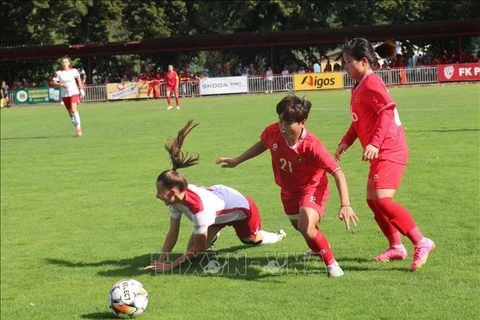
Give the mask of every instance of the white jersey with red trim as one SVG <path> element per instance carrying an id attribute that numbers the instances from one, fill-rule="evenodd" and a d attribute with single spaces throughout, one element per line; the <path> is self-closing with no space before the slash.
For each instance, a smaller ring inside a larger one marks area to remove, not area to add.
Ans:
<path id="1" fill-rule="evenodd" d="M 211 225 L 231 223 L 237 221 L 244 220 L 250 212 L 250 206 L 247 199 L 241 193 L 234 189 L 223 185 L 215 185 L 209 188 L 201 187 L 189 184 L 185 195 L 184 204 L 175 204 L 170 206 L 170 214 L 172 218 L 179 219 L 183 213 L 187 218 L 193 222 L 194 226 L 194 234 L 200 234 L 205 233 Z"/>
<path id="2" fill-rule="evenodd" d="M 71 68 L 67 70 L 58 70 L 53 80 L 67 85 L 67 87 L 61 87 L 61 96 L 64 97 L 70 97 L 74 95 L 78 95 L 80 94 L 78 86 L 76 80 L 77 77 L 79 77 L 79 73 L 77 69 L 73 68 Z"/>

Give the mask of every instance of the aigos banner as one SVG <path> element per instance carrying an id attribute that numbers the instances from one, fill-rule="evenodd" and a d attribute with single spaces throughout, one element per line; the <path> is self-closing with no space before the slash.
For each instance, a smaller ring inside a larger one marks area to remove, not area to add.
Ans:
<path id="1" fill-rule="evenodd" d="M 111 83 L 107 84 L 107 100 L 118 100 L 135 99 L 148 98 L 148 84 L 140 82 L 123 82 L 121 83 Z"/>
<path id="2" fill-rule="evenodd" d="M 311 90 L 318 90 L 339 89 L 343 89 L 343 73 L 339 72 L 327 72 L 323 73 L 296 74 L 294 74 L 294 88 L 296 91 Z"/>
<path id="3" fill-rule="evenodd" d="M 439 82 L 445 82 L 468 81 L 480 81 L 480 63 L 467 63 L 463 64 L 443 65 L 437 65 L 438 74 L 438 78 Z"/>

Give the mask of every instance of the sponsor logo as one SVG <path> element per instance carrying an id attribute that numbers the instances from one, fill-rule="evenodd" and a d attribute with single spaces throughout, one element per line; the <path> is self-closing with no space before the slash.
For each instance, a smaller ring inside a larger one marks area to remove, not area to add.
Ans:
<path id="1" fill-rule="evenodd" d="M 277 150 L 278 146 L 277 142 L 276 144 L 275 142 L 272 146 L 272 148 L 275 152 Z"/>
<path id="2" fill-rule="evenodd" d="M 378 174 L 375 174 L 373 178 L 373 180 L 376 180 L 374 181 L 378 180 L 379 176 Z"/>
<path id="3" fill-rule="evenodd" d="M 110 92 L 111 99 L 119 99 L 128 95 L 136 93 L 136 88 L 134 83 L 132 83 L 128 86 L 117 92 Z M 118 84 L 117 87 L 118 89 Z"/>
<path id="4" fill-rule="evenodd" d="M 449 67 L 445 67 L 444 71 L 444 75 L 446 78 L 450 80 L 454 74 L 454 67 L 452 66 L 447 66 Z"/>
<path id="5" fill-rule="evenodd" d="M 315 86 L 315 87 L 320 89 L 321 88 L 325 85 L 326 86 L 334 86 L 335 84 L 335 78 L 320 78 L 316 76 L 312 76 L 310 75 L 304 77 L 301 82 L 301 85 Z"/>
<path id="6" fill-rule="evenodd" d="M 16 94 L 16 99 L 20 102 L 22 103 L 27 101 L 28 99 L 28 93 L 24 90 L 19 90 Z"/>
<path id="7" fill-rule="evenodd" d="M 316 197 L 315 196 L 311 196 L 310 198 L 310 202 L 315 203 L 316 203 Z"/>
<path id="8" fill-rule="evenodd" d="M 202 84 L 202 88 L 205 89 L 223 88 L 227 88 L 229 87 L 228 83 L 224 82 L 225 83 L 206 83 Z"/>
<path id="9" fill-rule="evenodd" d="M 358 120 L 358 115 L 354 112 L 351 113 L 352 120 L 353 122 L 357 122 Z"/>

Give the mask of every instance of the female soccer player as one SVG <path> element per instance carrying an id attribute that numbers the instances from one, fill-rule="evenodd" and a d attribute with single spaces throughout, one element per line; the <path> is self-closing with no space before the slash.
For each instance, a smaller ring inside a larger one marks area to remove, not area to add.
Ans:
<path id="1" fill-rule="evenodd" d="M 344 274 L 336 260 L 327 239 L 317 226 L 323 215 L 327 200 L 330 195 L 326 173 L 333 175 L 340 195 L 341 205 L 338 214 L 340 219 L 345 221 L 348 231 L 351 221 L 354 225 L 358 219 L 350 205 L 348 189 L 344 174 L 336 162 L 319 139 L 307 131 L 305 127 L 311 106 L 309 101 L 293 95 L 284 98 L 277 104 L 276 111 L 279 117 L 279 122 L 267 126 L 261 135 L 260 140 L 239 156 L 235 158 L 221 157 L 217 159 L 216 164 L 224 163 L 223 167 L 235 167 L 241 163 L 262 153 L 266 150 L 270 150 L 275 181 L 281 189 L 281 198 L 285 213 L 290 219 L 292 226 L 302 234 L 309 248 L 321 258 L 327 267 L 328 277 L 339 277 Z"/>
<path id="2" fill-rule="evenodd" d="M 166 94 L 167 98 L 168 106 L 167 110 L 171 110 L 173 108 L 171 104 L 171 93 L 173 92 L 175 98 L 176 106 L 177 109 L 180 109 L 180 105 L 178 93 L 179 89 L 179 78 L 177 72 L 173 70 L 173 66 L 169 65 L 165 76 L 166 84 Z"/>
<path id="3" fill-rule="evenodd" d="M 219 231 L 227 225 L 233 226 L 238 237 L 243 243 L 252 245 L 269 244 L 275 243 L 283 239 L 286 235 L 283 229 L 276 233 L 261 230 L 261 219 L 259 211 L 254 201 L 249 197 L 240 193 L 234 189 L 221 185 L 217 185 L 207 188 L 196 186 L 188 183 L 185 177 L 176 170 L 198 164 L 198 157 L 189 156 L 181 150 L 185 138 L 196 125 L 190 120 L 178 133 L 177 138 L 168 140 L 165 146 L 170 156 L 173 168 L 162 172 L 158 177 L 156 182 L 157 198 L 163 201 L 170 209 L 170 227 L 162 249 L 159 259 L 145 268 L 146 270 L 165 271 L 178 267 L 185 261 L 192 260 L 199 254 L 205 252 L 214 240 Z M 165 263 L 167 256 L 172 250 L 177 242 L 180 226 L 180 221 L 182 214 L 192 221 L 194 226 L 193 233 L 187 246 L 187 251 L 172 263 Z"/>
<path id="4" fill-rule="evenodd" d="M 85 96 L 85 92 L 83 88 L 83 83 L 80 77 L 78 70 L 70 67 L 71 62 L 68 56 L 61 57 L 61 68 L 56 73 L 55 77 L 53 78 L 54 84 L 61 87 L 61 91 L 62 101 L 66 108 L 71 118 L 72 123 L 75 127 L 76 136 L 82 136 L 83 132 L 82 132 L 80 116 L 77 109 L 80 98 Z"/>
<path id="5" fill-rule="evenodd" d="M 338 161 L 341 156 L 358 137 L 363 148 L 362 160 L 370 162 L 370 170 L 368 178 L 366 200 L 373 213 L 377 223 L 389 242 L 389 249 L 374 258 L 374 261 L 381 261 L 402 260 L 406 258 L 407 252 L 401 241 L 400 233 L 408 237 L 414 246 L 413 262 L 410 267 L 411 272 L 419 269 L 427 260 L 429 252 L 435 248 L 434 241 L 424 237 L 415 223 L 409 211 L 393 200 L 394 195 L 400 184 L 408 158 L 408 149 L 404 132 L 396 107 L 382 79 L 373 72 L 371 66 L 377 62 L 375 51 L 384 58 L 395 54 L 396 45 L 392 43 L 384 43 L 375 50 L 372 46 L 366 39 L 356 38 L 345 43 L 343 50 L 343 55 L 345 62 L 345 69 L 356 82 L 352 90 L 352 96 L 350 101 L 352 122 L 347 132 L 341 141 L 336 151 L 335 155 Z"/>

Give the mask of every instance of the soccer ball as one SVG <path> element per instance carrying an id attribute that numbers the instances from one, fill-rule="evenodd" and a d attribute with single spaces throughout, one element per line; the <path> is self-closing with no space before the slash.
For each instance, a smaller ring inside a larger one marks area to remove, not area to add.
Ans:
<path id="1" fill-rule="evenodd" d="M 115 315 L 121 318 L 133 318 L 142 314 L 148 306 L 148 293 L 141 283 L 133 279 L 124 279 L 115 283 L 111 289 L 108 296 L 110 308 Z"/>

